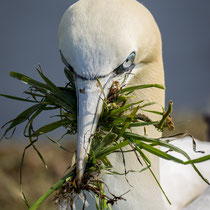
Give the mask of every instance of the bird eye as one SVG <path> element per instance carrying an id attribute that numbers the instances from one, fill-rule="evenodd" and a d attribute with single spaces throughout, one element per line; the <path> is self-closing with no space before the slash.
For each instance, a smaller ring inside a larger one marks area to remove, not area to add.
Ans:
<path id="1" fill-rule="evenodd" d="M 127 58 L 119 67 L 114 70 L 115 73 L 118 74 L 122 74 L 127 71 L 131 71 L 134 67 L 135 66 L 134 63 L 135 58 L 136 54 L 135 52 L 132 52 Z"/>
<path id="2" fill-rule="evenodd" d="M 122 65 L 124 69 L 128 69 L 133 63 L 135 59 L 135 54 L 136 56 L 135 52 L 132 52 L 123 63 Z"/>

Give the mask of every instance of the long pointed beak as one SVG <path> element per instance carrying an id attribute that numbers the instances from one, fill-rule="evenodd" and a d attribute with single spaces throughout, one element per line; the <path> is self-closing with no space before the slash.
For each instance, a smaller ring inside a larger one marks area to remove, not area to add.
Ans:
<path id="1" fill-rule="evenodd" d="M 104 97 L 97 81 L 98 80 L 86 80 L 76 77 L 75 81 L 76 85 L 77 93 L 77 101 L 78 105 L 77 110 L 78 115 L 77 118 L 78 131 L 77 144 L 77 168 L 76 166 L 77 176 L 76 174 L 77 183 L 80 184 L 84 173 L 88 154 L 90 149 L 91 143 L 91 137 L 94 133 L 97 127 L 97 125 L 102 109 L 103 101 Z M 100 82 L 104 88 L 105 96 L 108 94 L 111 83 L 110 79 L 107 77 L 100 79 Z"/>

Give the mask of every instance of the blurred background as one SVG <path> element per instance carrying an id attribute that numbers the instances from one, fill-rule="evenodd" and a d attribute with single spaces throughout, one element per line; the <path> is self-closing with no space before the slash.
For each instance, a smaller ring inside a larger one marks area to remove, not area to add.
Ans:
<path id="1" fill-rule="evenodd" d="M 165 70 L 166 86 L 166 102 L 173 99 L 174 105 L 174 113 L 173 115 L 176 127 L 176 133 L 188 131 L 201 140 L 207 140 L 208 123 L 205 122 L 204 117 L 210 114 L 210 30 L 210 1 L 182 0 L 171 1 L 165 0 L 145 0 L 141 2 L 152 12 L 159 26 L 162 35 L 163 45 L 163 54 Z M 58 50 L 57 31 L 60 20 L 65 10 L 75 1 L 59 0 L 32 0 L 6 1 L 0 0 L 1 4 L 0 11 L 0 93 L 8 94 L 23 97 L 22 93 L 27 87 L 22 83 L 14 79 L 9 77 L 9 72 L 14 71 L 19 72 L 38 79 L 40 79 L 33 66 L 41 65 L 44 73 L 58 85 L 64 85 L 66 81 L 63 71 L 63 67 Z M 46 139 L 43 139 L 40 147 L 49 166 L 47 171 L 42 165 L 36 154 L 31 150 L 27 153 L 24 171 L 24 184 L 26 193 L 32 202 L 57 180 L 64 174 L 65 170 L 68 166 L 68 161 L 69 155 L 59 151 L 54 145 L 48 144 Z M 23 145 L 26 145 L 22 133 L 22 128 L 20 127 L 13 136 L 13 140 L 3 140 L 0 145 L 0 209 L 26 209 L 20 197 L 18 189 L 19 185 L 18 175 L 19 167 Z M 0 98 L 0 126 L 12 119 L 28 106 L 20 102 L 15 102 L 4 98 Z M 37 123 L 37 127 L 41 126 L 43 120 L 47 120 L 45 115 Z M 53 209 L 48 202 L 41 209 Z M 58 132 L 53 135 L 59 138 Z M 3 132 L 1 129 L 0 133 L 2 136 Z"/>

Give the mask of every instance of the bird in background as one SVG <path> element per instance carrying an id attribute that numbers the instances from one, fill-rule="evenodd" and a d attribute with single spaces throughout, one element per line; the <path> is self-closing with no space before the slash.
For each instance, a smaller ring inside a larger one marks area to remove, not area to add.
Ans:
<path id="1" fill-rule="evenodd" d="M 95 132 L 101 111 L 104 97 L 98 84 L 97 79 L 99 79 L 103 87 L 106 97 L 113 82 L 116 81 L 122 83 L 126 77 L 125 85 L 160 84 L 164 85 L 164 72 L 162 54 L 162 46 L 161 35 L 157 25 L 151 13 L 141 4 L 135 0 L 80 0 L 68 8 L 63 16 L 60 24 L 58 33 L 59 43 L 59 49 L 62 55 L 65 65 L 73 72 L 76 86 L 78 108 L 77 106 L 78 131 L 76 153 L 77 151 L 77 183 L 80 184 L 83 176 L 88 153 L 90 148 L 91 140 L 91 135 Z M 128 191 L 123 197 L 127 200 L 118 201 L 117 205 L 112 206 L 116 210 L 161 210 L 170 209 L 177 210 L 181 209 L 197 195 L 196 193 L 184 194 L 185 189 L 181 190 L 179 185 L 178 189 L 172 187 L 180 182 L 183 184 L 182 180 L 184 168 L 177 167 L 177 173 L 181 170 L 178 180 L 171 173 L 176 166 L 164 162 L 160 162 L 159 158 L 151 154 L 147 154 L 152 164 L 152 169 L 159 180 L 166 189 L 173 206 L 169 206 L 162 195 L 160 190 L 151 173 L 147 170 L 141 173 L 130 173 L 126 176 L 130 183 L 126 181 L 124 176 L 103 174 L 103 179 L 113 194 L 120 195 Z M 158 89 L 150 88 L 141 90 L 134 92 L 135 97 L 130 99 L 131 102 L 142 100 L 146 102 L 155 102 L 157 103 L 149 108 L 152 110 L 161 111 L 165 104 L 165 91 Z M 131 169 L 136 171 L 142 169 L 134 153 L 125 153 L 125 157 L 127 170 Z M 124 167 L 122 153 L 110 154 L 109 158 L 116 171 L 124 173 Z M 147 136 L 157 138 L 161 137 L 161 133 L 151 126 L 147 130 Z M 87 209 L 95 210 L 95 204 L 93 199 L 89 195 L 88 200 L 89 205 Z M 160 116 L 150 113 L 146 113 L 153 121 L 160 120 Z M 60 209 L 70 209 L 65 201 L 60 205 Z M 133 133 L 144 134 L 144 130 L 139 129 L 132 129 Z M 191 176 L 194 172 L 189 169 L 189 173 L 185 180 L 190 182 Z M 82 204 L 78 201 L 75 209 L 82 209 Z M 202 192 L 206 187 L 205 182 L 202 186 Z M 195 177 L 196 181 L 201 178 Z M 173 179 L 173 183 L 169 182 Z"/>

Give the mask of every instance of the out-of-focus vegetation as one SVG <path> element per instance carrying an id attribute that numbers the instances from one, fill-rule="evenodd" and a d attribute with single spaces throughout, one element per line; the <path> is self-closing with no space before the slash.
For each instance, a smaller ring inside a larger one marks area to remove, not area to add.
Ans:
<path id="1" fill-rule="evenodd" d="M 26 153 L 23 172 L 23 189 L 29 201 L 29 202 L 33 203 L 44 193 L 57 181 L 63 176 L 70 162 L 71 157 L 71 153 L 60 149 L 52 143 L 47 143 L 50 141 L 46 139 L 42 141 L 41 146 L 37 145 L 40 151 L 44 157 L 48 166 L 48 169 L 46 169 L 40 160 L 36 152 L 31 148 L 28 149 Z M 27 208 L 22 199 L 20 194 L 19 175 L 21 159 L 22 154 L 24 147 L 28 144 L 21 142 L 22 143 L 12 140 L 3 140 L 0 144 L 0 206 L 0 210 L 23 210 Z M 53 201 L 53 197 L 51 197 L 38 209 L 43 210 L 52 210 L 57 209 Z M 70 149 L 74 147 L 73 145 L 65 146 Z"/>
<path id="2" fill-rule="evenodd" d="M 197 114 L 181 112 L 175 112 L 175 110 L 172 114 L 173 121 L 175 125 L 175 130 L 173 131 L 168 132 L 166 129 L 163 134 L 165 136 L 167 136 L 179 133 L 185 133 L 187 132 L 197 139 L 204 141 L 207 141 L 207 133 L 208 127 L 206 123 L 202 114 Z"/>

